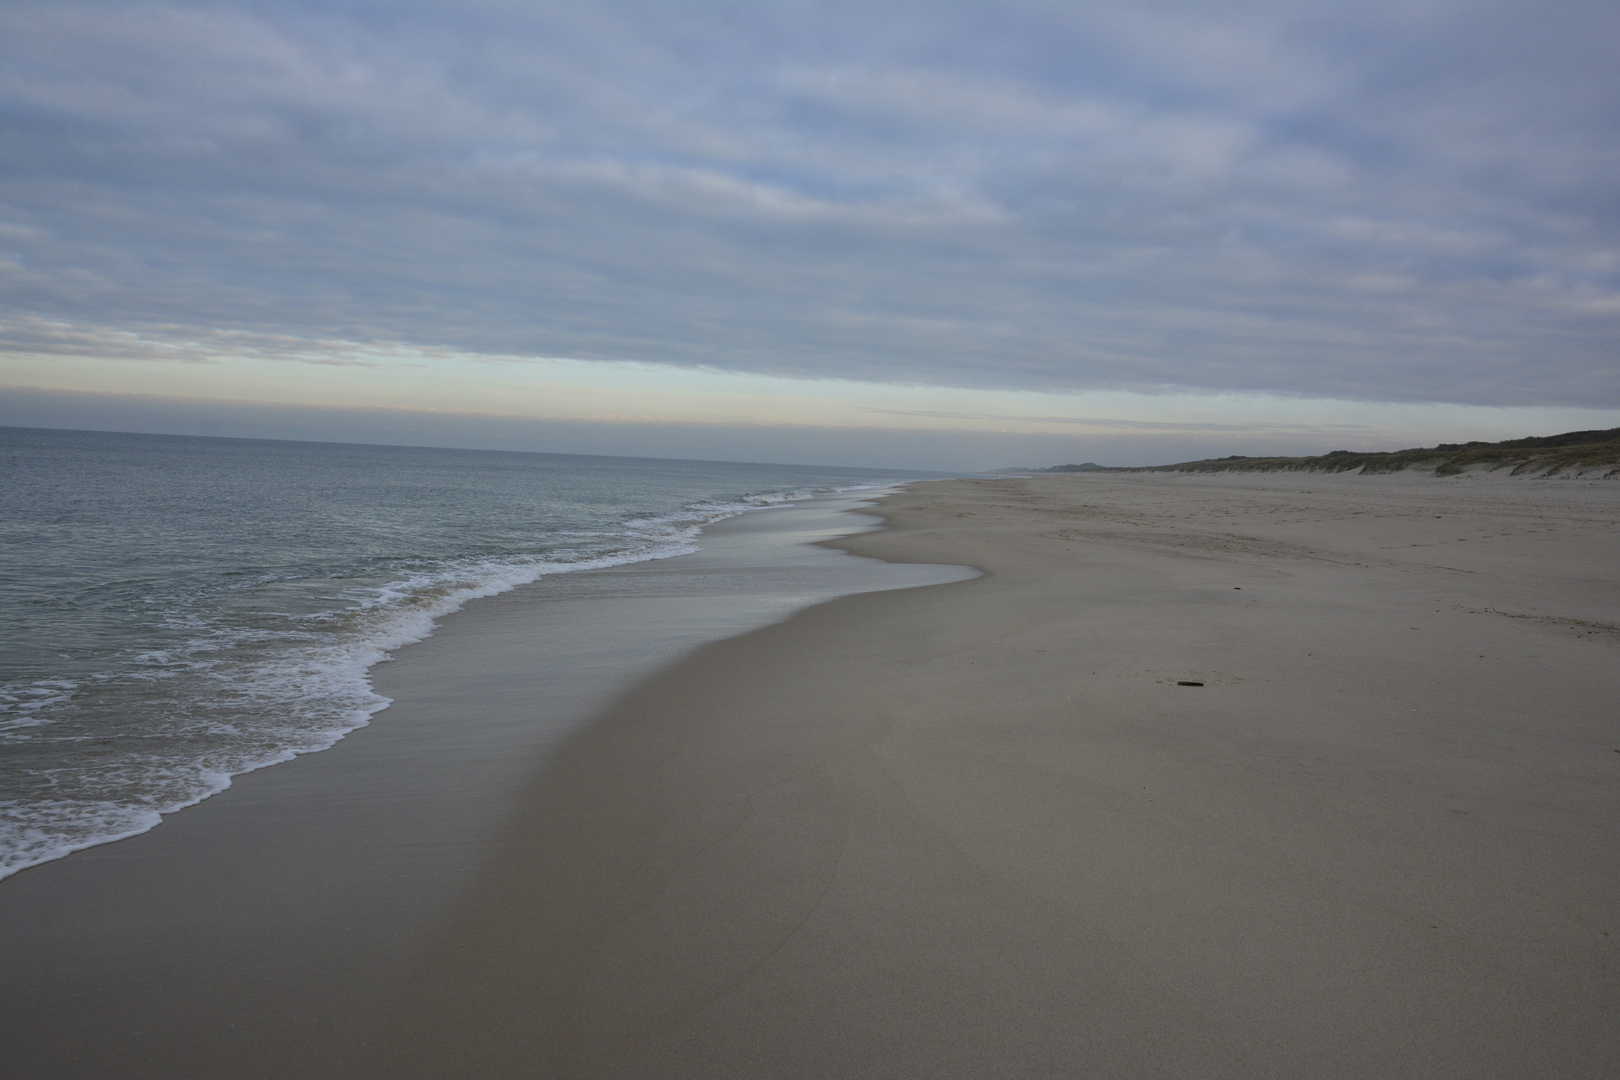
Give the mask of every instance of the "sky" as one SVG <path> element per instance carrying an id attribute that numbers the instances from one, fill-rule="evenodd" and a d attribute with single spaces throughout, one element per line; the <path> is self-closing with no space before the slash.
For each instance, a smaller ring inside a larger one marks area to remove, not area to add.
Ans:
<path id="1" fill-rule="evenodd" d="M 672 2 L 110 3 L 10 0 L 0 8 L 0 424 L 950 469 L 1084 462 L 1145 464 L 1229 454 L 1377 449 L 1620 425 L 1620 6 L 1611 2 L 1095 3 Z"/>

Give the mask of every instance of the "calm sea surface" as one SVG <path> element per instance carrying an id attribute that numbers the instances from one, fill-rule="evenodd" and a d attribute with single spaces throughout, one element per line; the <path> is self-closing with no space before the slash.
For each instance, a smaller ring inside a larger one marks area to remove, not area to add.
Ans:
<path id="1" fill-rule="evenodd" d="M 429 633 L 436 619 L 468 602 L 550 575 L 693 552 L 700 526 L 726 516 L 819 492 L 876 485 L 918 477 L 904 472 L 33 430 L 0 428 L 0 876 L 87 846 L 147 830 L 167 813 L 219 792 L 234 775 L 326 747 L 385 707 L 365 673 L 390 652 Z"/>

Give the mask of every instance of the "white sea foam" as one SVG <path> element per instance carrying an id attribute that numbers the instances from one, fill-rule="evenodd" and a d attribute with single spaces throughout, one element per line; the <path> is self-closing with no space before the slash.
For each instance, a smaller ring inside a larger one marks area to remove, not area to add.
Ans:
<path id="1" fill-rule="evenodd" d="M 60 797 L 0 800 L 0 878 L 78 850 L 147 832 L 169 814 L 192 806 L 229 787 L 232 777 L 328 748 L 391 704 L 373 690 L 368 670 L 400 648 L 429 636 L 439 620 L 475 599 L 501 594 L 549 575 L 599 569 L 696 552 L 701 528 L 725 518 L 814 496 L 807 488 L 697 506 L 625 522 L 610 534 L 581 532 L 574 549 L 538 555 L 448 560 L 376 585 L 342 587 L 332 607 L 299 616 L 274 612 L 246 625 L 219 625 L 192 612 L 168 612 L 168 625 L 192 634 L 181 641 L 131 652 L 124 667 L 87 680 L 45 679 L 0 691 L 0 737 L 24 749 L 49 735 L 57 746 L 97 746 L 95 735 L 51 734 L 52 708 L 113 685 L 143 684 L 160 697 L 166 727 L 146 734 L 147 747 L 70 759 L 30 773 Z M 248 580 L 256 587 L 276 583 L 277 574 L 258 574 Z"/>

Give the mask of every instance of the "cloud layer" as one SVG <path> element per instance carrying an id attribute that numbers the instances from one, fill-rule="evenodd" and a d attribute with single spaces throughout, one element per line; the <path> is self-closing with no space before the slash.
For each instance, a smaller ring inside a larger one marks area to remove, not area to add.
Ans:
<path id="1" fill-rule="evenodd" d="M 1620 15 L 1614 4 L 808 4 L 84 4 L 8 3 L 0 20 L 0 349 L 212 359 L 238 346 L 297 362 L 340 360 L 378 344 L 506 356 L 630 360 L 782 375 L 999 389 L 1184 388 L 1382 400 L 1620 407 L 1620 68 L 1611 61 Z"/>

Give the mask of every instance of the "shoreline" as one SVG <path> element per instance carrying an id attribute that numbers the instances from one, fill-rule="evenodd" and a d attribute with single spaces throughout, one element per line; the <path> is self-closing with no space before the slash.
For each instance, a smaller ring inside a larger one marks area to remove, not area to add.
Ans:
<path id="1" fill-rule="evenodd" d="M 838 543 L 861 554 L 982 566 L 984 576 L 945 588 L 845 597 L 693 653 L 620 698 L 532 783 L 495 856 L 394 998 L 351 1075 L 625 1077 L 1101 1075 L 1214 1076 L 1609 1076 L 1620 1059 L 1620 897 L 1620 729 L 1595 703 L 1620 693 L 1620 570 L 1612 557 L 1620 516 L 1613 495 L 1383 483 L 1316 491 L 1298 481 L 1058 480 L 920 484 L 884 501 L 887 529 Z"/>
<path id="2" fill-rule="evenodd" d="M 474 600 L 370 672 L 375 690 L 395 703 L 329 749 L 235 777 L 232 787 L 171 817 L 150 831 L 30 867 L 0 883 L 0 949 L 11 970 L 0 983 L 0 1032 L 14 1066 L 35 1076 L 330 1075 L 342 1066 L 353 1031 L 487 858 L 492 835 L 546 755 L 626 687 L 706 639 L 744 632 L 818 599 L 852 589 L 898 587 L 935 578 L 936 567 L 892 568 L 811 545 L 829 535 L 874 527 L 861 513 L 872 493 L 857 491 L 736 515 L 705 528 L 699 553 L 547 577 L 503 594 Z"/>
<path id="3" fill-rule="evenodd" d="M 346 718 L 347 725 L 317 734 L 317 744 L 280 748 L 274 755 L 233 771 L 214 774 L 220 778 L 214 787 L 152 813 L 153 820 L 117 833 L 54 848 L 31 861 L 0 865 L 0 881 L 32 867 L 57 861 L 78 852 L 141 836 L 162 825 L 168 819 L 227 791 L 242 777 L 330 750 L 352 734 L 370 726 L 393 703 L 388 696 L 375 693 L 375 677 L 399 652 L 432 637 L 446 618 L 456 616 L 466 605 L 524 590 L 550 591 L 541 583 L 547 578 L 563 574 L 613 572 L 643 563 L 656 563 L 697 554 L 699 549 L 634 554 L 599 561 L 605 564 L 571 568 L 562 563 L 518 584 L 508 584 L 496 591 L 485 591 L 481 585 L 457 590 L 473 594 L 456 600 L 450 608 L 424 615 L 425 627 L 391 645 L 376 645 L 370 650 L 380 658 L 364 665 L 362 676 L 367 696 L 363 718 Z M 733 510 L 693 528 L 694 536 L 725 529 L 725 523 L 752 513 L 766 512 L 816 500 L 863 503 L 889 488 L 880 485 L 839 489 L 806 496 L 789 496 L 778 502 Z M 692 537 L 671 543 L 691 544 Z"/>

